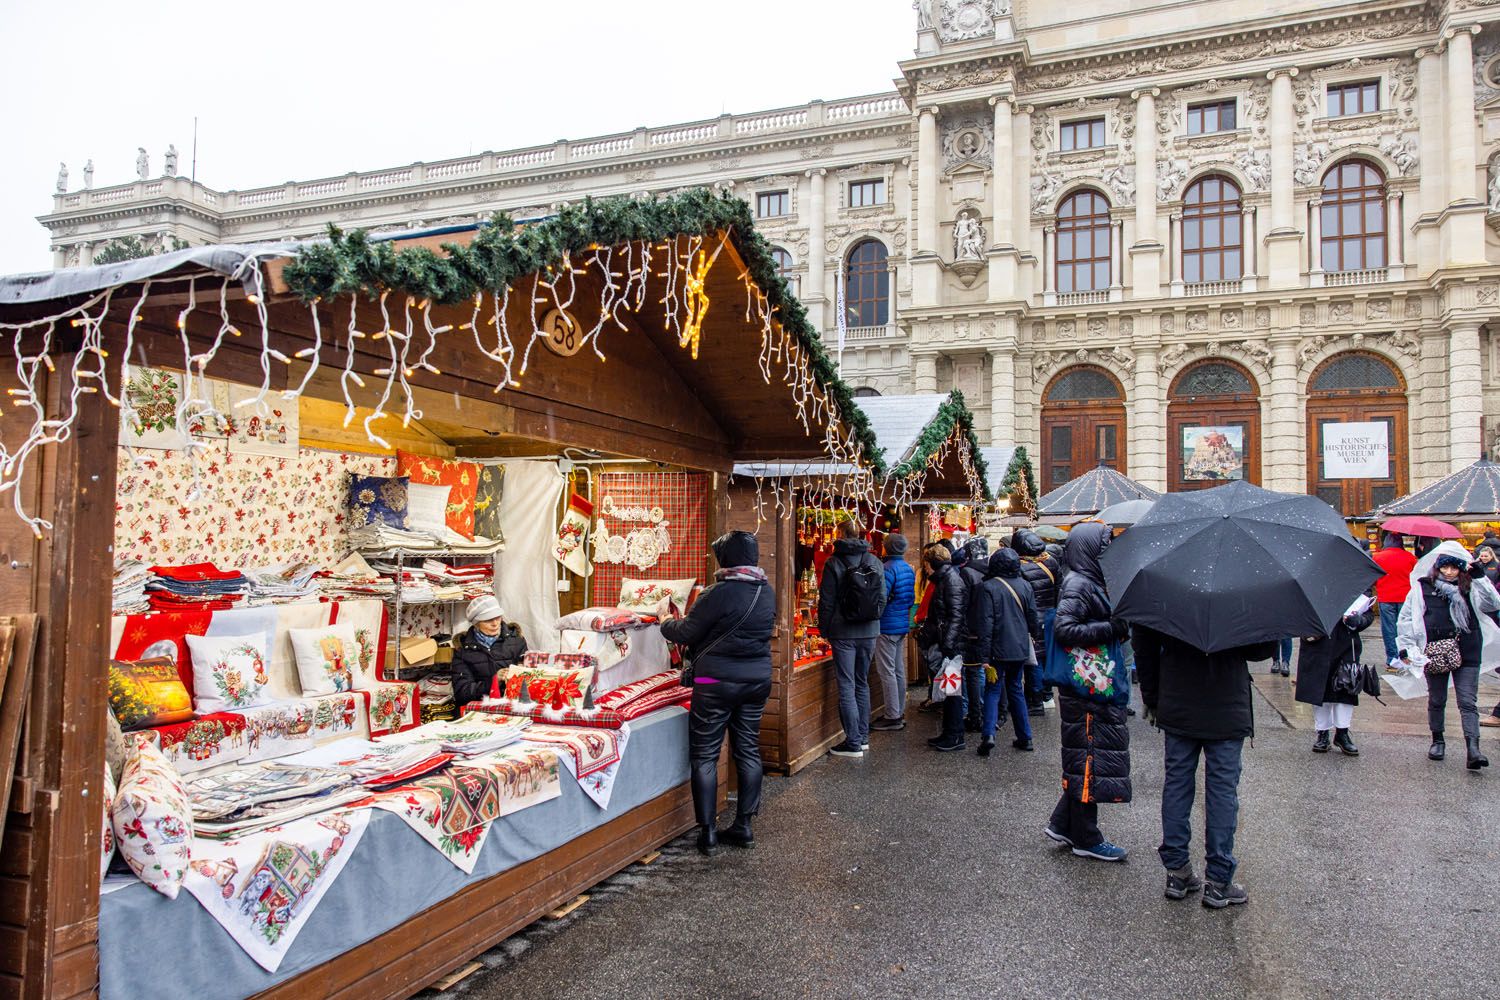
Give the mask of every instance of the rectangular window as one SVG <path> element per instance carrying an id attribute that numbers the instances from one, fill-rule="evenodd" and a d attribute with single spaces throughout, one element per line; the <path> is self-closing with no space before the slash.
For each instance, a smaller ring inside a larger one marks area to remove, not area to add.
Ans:
<path id="1" fill-rule="evenodd" d="M 1064 152 L 1105 146 L 1105 119 L 1101 117 L 1061 123 L 1060 129 L 1060 149 Z"/>
<path id="2" fill-rule="evenodd" d="M 1236 127 L 1236 100 L 1212 102 L 1189 105 L 1187 109 L 1187 134 L 1192 135 L 1206 134 L 1224 131 L 1233 131 Z"/>
<path id="3" fill-rule="evenodd" d="M 1379 93 L 1379 81 L 1362 81 L 1346 84 L 1329 85 L 1327 92 L 1328 106 L 1327 116 L 1331 118 L 1375 112 L 1380 110 Z"/>
<path id="4" fill-rule="evenodd" d="M 856 208 L 882 205 L 886 203 L 885 181 L 881 179 L 858 181 L 849 183 L 849 208 Z"/>
<path id="5" fill-rule="evenodd" d="M 789 191 L 776 191 L 757 194 L 757 217 L 766 218 L 790 215 Z"/>

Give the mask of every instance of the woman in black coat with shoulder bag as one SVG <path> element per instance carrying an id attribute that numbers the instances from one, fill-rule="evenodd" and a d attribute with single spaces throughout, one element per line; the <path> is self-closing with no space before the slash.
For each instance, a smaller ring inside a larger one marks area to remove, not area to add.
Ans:
<path id="1" fill-rule="evenodd" d="M 1314 718 L 1317 737 L 1311 749 L 1315 753 L 1327 753 L 1330 748 L 1330 732 L 1334 733 L 1332 742 L 1347 756 L 1357 756 L 1359 752 L 1350 735 L 1353 712 L 1359 701 L 1358 666 L 1361 662 L 1362 644 L 1360 633 L 1370 626 L 1375 618 L 1373 605 L 1358 614 L 1346 615 L 1335 625 L 1328 636 L 1303 638 L 1298 659 L 1295 697 L 1297 701 L 1314 706 Z M 1337 685 L 1341 670 L 1347 663 L 1355 666 L 1353 685 Z"/>
<path id="2" fill-rule="evenodd" d="M 667 640 L 685 647 L 692 670 L 692 693 L 689 717 L 689 746 L 691 785 L 699 832 L 698 849 L 707 856 L 717 853 L 720 841 L 745 849 L 754 846 L 751 822 L 760 805 L 763 771 L 759 745 L 761 717 L 772 685 L 771 639 L 776 617 L 776 597 L 764 571 L 758 567 L 758 542 L 754 534 L 733 530 L 715 540 L 711 547 L 720 566 L 715 583 L 702 592 L 685 618 L 663 622 L 662 633 Z M 736 823 L 722 831 L 717 830 L 718 759 L 727 729 L 739 782 Z"/>

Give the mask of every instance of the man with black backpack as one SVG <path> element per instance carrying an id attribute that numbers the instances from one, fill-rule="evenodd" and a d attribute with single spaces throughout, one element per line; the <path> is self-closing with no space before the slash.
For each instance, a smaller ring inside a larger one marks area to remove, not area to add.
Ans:
<path id="1" fill-rule="evenodd" d="M 861 535 L 860 527 L 852 518 L 839 523 L 833 554 L 825 564 L 819 592 L 818 621 L 820 632 L 832 648 L 839 691 L 839 712 L 846 739 L 830 751 L 837 756 L 860 758 L 868 748 L 871 717 L 869 673 L 887 597 L 884 570 Z"/>

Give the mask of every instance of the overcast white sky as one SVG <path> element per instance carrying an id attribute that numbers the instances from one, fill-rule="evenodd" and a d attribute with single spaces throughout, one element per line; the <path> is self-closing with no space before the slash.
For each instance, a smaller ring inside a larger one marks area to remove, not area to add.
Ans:
<path id="1" fill-rule="evenodd" d="M 34 218 L 50 210 L 59 161 L 68 163 L 71 188 L 81 188 L 84 161 L 94 159 L 96 187 L 133 180 L 136 148 L 146 146 L 153 175 L 160 174 L 169 142 L 181 152 L 179 173 L 192 172 L 193 116 L 199 116 L 197 178 L 214 189 L 238 189 L 631 129 L 890 90 L 898 60 L 911 56 L 916 20 L 908 0 L 767 0 L 733 4 L 715 0 L 433 0 L 399 3 L 382 0 L 225 3 L 0 0 L 0 81 L 6 132 L 0 150 L 0 274 L 50 268 L 48 233 Z"/>

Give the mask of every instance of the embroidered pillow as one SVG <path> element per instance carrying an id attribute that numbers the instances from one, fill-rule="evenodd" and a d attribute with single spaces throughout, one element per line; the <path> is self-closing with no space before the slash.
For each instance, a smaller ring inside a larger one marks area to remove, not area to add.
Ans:
<path id="1" fill-rule="evenodd" d="M 445 524 L 471 541 L 475 535 L 475 503 L 480 469 L 476 463 L 452 461 L 397 450 L 397 476 L 407 476 L 412 484 L 426 484 L 452 487 L 447 503 Z"/>
<path id="2" fill-rule="evenodd" d="M 409 480 L 405 477 L 381 477 L 352 475 L 350 480 L 349 499 L 352 526 L 357 527 L 373 523 L 379 523 L 402 529 L 407 527 L 407 501 Z"/>
<path id="3" fill-rule="evenodd" d="M 331 625 L 315 628 L 288 629 L 288 634 L 291 641 L 303 696 L 332 694 L 354 690 L 355 676 L 360 670 L 360 648 L 353 625 Z"/>
<path id="4" fill-rule="evenodd" d="M 188 634 L 186 640 L 192 665 L 195 709 L 199 715 L 243 710 L 270 702 L 266 689 L 269 680 L 267 666 L 269 657 L 263 646 L 264 635 L 228 636 L 203 636 Z"/>
<path id="5" fill-rule="evenodd" d="M 595 671 L 592 666 L 576 669 L 554 669 L 524 666 L 511 666 L 505 672 L 502 688 L 498 672 L 493 690 L 501 698 L 510 702 L 533 703 L 555 710 L 582 709 L 587 705 Z"/>
<path id="6" fill-rule="evenodd" d="M 123 730 L 137 730 L 189 720 L 193 717 L 192 701 L 172 659 L 164 656 L 135 661 L 112 660 L 109 667 L 108 680 L 110 705 Z"/>
<path id="7" fill-rule="evenodd" d="M 178 895 L 190 858 L 192 819 L 189 801 L 177 774 L 150 737 L 141 734 L 134 737 L 135 745 L 127 760 L 111 814 L 114 836 L 119 851 L 133 872 L 146 884 L 173 900 Z"/>
<path id="8" fill-rule="evenodd" d="M 636 610 L 649 611 L 656 609 L 664 598 L 670 598 L 674 610 L 680 614 L 687 608 L 688 599 L 696 580 L 692 578 L 673 580 L 652 580 L 634 579 L 626 577 L 622 581 L 620 607 Z"/>
<path id="9" fill-rule="evenodd" d="M 411 483 L 408 487 L 407 528 L 411 530 L 427 529 L 442 534 L 446 529 L 446 511 L 452 487 Z"/>
<path id="10" fill-rule="evenodd" d="M 500 523 L 505 465 L 480 465 L 479 470 L 475 506 L 474 534 L 496 541 L 504 541 Z"/>
<path id="11" fill-rule="evenodd" d="M 115 840 L 111 815 L 113 806 L 117 793 L 117 787 L 110 767 L 107 762 L 104 769 L 103 798 L 103 820 L 101 844 L 101 857 L 100 866 L 101 880 L 105 877 L 115 852 Z"/>

